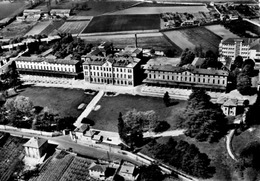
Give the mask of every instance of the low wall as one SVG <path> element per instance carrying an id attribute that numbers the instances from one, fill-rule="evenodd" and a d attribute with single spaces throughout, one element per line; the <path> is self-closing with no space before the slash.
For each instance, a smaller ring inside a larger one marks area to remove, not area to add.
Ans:
<path id="1" fill-rule="evenodd" d="M 0 125 L 0 131 L 3 130 L 10 131 L 14 131 L 24 133 L 30 134 L 39 135 L 50 137 L 53 137 L 58 136 L 61 134 L 58 132 L 48 132 L 35 130 L 29 129 L 19 128 L 11 126 L 5 125 Z"/>

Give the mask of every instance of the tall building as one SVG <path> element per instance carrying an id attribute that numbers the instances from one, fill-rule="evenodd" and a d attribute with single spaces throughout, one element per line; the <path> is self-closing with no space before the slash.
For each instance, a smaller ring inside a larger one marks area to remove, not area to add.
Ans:
<path id="1" fill-rule="evenodd" d="M 143 82 L 150 86 L 170 87 L 175 88 L 183 88 L 187 89 L 196 88 L 203 88 L 207 90 L 214 91 L 224 92 L 226 90 L 227 82 L 228 71 L 211 69 L 206 69 L 196 68 L 192 65 L 184 67 L 178 67 L 173 65 L 169 62 L 164 61 L 164 62 L 149 60 L 146 65 L 143 66 L 147 75 L 146 79 Z"/>
<path id="2" fill-rule="evenodd" d="M 85 62 L 83 64 L 84 77 L 86 81 L 90 83 L 107 84 L 119 85 L 130 86 L 135 86 L 141 78 L 137 75 L 139 75 L 140 71 L 140 66 L 141 60 L 137 58 L 133 57 L 106 57 L 96 56 L 93 56 L 89 57 L 81 57 L 83 58 Z"/>
<path id="3" fill-rule="evenodd" d="M 260 59 L 260 48 L 259 50 L 260 39 L 250 38 L 230 38 L 223 41 L 219 44 L 219 48 L 220 56 L 223 57 L 229 57 L 233 60 L 239 55 L 243 57 L 243 59 L 249 59 L 247 58 L 256 59 Z"/>

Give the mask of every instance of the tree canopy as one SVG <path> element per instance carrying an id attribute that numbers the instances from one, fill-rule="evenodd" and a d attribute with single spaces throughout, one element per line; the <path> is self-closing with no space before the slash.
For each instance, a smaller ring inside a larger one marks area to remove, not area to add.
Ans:
<path id="1" fill-rule="evenodd" d="M 147 166 L 146 165 L 142 165 L 140 168 L 140 180 L 143 181 L 162 181 L 164 179 L 164 175 L 162 174 L 161 170 L 158 165 L 154 164 Z"/>
<path id="2" fill-rule="evenodd" d="M 210 101 L 210 97 L 204 90 L 201 89 L 197 90 L 193 90 L 193 91 L 188 100 L 188 103 L 184 111 L 179 114 L 177 123 L 177 127 L 186 129 L 185 134 L 187 136 L 194 138 L 199 141 L 207 141 L 211 143 L 217 141 L 223 137 L 226 133 L 228 129 L 228 125 L 227 120 L 221 109 L 216 105 L 215 105 Z"/>
<path id="3" fill-rule="evenodd" d="M 179 65 L 180 67 L 187 64 L 191 64 L 195 57 L 195 55 L 191 50 L 187 49 L 185 49 L 182 54 L 181 57 L 181 59 Z"/>

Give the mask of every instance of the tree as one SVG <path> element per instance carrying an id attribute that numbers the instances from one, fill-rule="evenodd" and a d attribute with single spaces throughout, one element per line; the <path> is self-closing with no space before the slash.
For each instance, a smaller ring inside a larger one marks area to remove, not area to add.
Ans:
<path id="1" fill-rule="evenodd" d="M 163 97 L 164 105 L 165 103 L 166 107 L 168 107 L 170 102 L 170 97 L 168 91 L 166 91 Z"/>
<path id="2" fill-rule="evenodd" d="M 176 49 L 166 49 L 164 52 L 165 56 L 168 57 L 175 57 L 176 53 Z"/>
<path id="3" fill-rule="evenodd" d="M 73 130 L 75 129 L 75 126 L 73 124 L 76 120 L 76 118 L 72 117 L 66 117 L 58 119 L 57 124 L 57 130 L 62 130 L 66 129 Z"/>
<path id="4" fill-rule="evenodd" d="M 193 59 L 194 61 L 195 55 L 192 51 L 188 50 L 190 49 L 185 49 L 182 54 L 181 57 L 181 59 L 179 65 L 180 67 L 184 65 L 192 63 Z"/>
<path id="5" fill-rule="evenodd" d="M 122 140 L 125 140 L 125 135 L 126 137 L 125 132 L 125 126 L 124 128 L 125 125 L 122 117 L 122 113 L 120 111 L 118 119 L 118 131 L 119 135 Z"/>
<path id="6" fill-rule="evenodd" d="M 164 175 L 162 174 L 161 170 L 158 165 L 154 164 L 148 166 L 142 165 L 140 168 L 140 174 L 141 172 L 140 180 L 143 181 L 162 181 L 164 179 Z"/>
<path id="7" fill-rule="evenodd" d="M 243 72 L 239 74 L 237 78 L 237 90 L 241 93 L 239 94 L 246 95 L 252 95 L 253 93 L 253 91 L 251 87 L 252 85 L 251 81 L 251 77 L 245 73 Z"/>
<path id="8" fill-rule="evenodd" d="M 238 55 L 235 59 L 234 61 L 234 65 L 238 68 L 242 68 L 243 63 L 243 59 L 242 56 Z"/>

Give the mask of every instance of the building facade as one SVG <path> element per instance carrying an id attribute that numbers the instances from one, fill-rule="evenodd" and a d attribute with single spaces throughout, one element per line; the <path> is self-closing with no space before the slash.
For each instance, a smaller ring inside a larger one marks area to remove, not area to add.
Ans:
<path id="1" fill-rule="evenodd" d="M 130 86 L 134 86 L 137 84 L 138 80 L 138 75 L 140 71 L 140 66 L 141 60 L 137 58 L 133 57 L 111 57 L 92 56 L 90 57 L 85 57 L 81 59 L 85 61 L 83 64 L 83 68 L 85 81 L 90 82 L 88 83 L 106 84 L 119 85 Z"/>
<path id="2" fill-rule="evenodd" d="M 207 90 L 224 92 L 226 90 L 227 82 L 228 71 L 211 69 L 207 69 L 195 68 L 192 66 L 188 67 L 188 68 L 173 66 L 169 64 L 153 64 L 149 64 L 150 60 L 146 65 L 143 66 L 147 75 L 146 79 L 143 82 L 150 86 L 159 86 L 164 87 L 183 88 L 187 89 L 196 88 L 203 88 Z"/>
<path id="3" fill-rule="evenodd" d="M 48 147 L 48 141 L 45 139 L 36 137 L 32 137 L 30 140 L 23 145 L 25 150 L 25 154 L 28 158 L 29 157 L 37 159 L 41 158 L 46 152 Z"/>
<path id="4" fill-rule="evenodd" d="M 223 41 L 219 44 L 219 51 L 221 56 L 224 57 L 229 57 L 233 60 L 239 55 L 243 57 L 243 59 L 249 59 L 247 58 L 255 59 L 259 59 L 260 57 L 259 44 L 260 39 L 248 38 L 230 38 Z"/>
<path id="5" fill-rule="evenodd" d="M 79 61 L 75 60 L 57 59 L 52 59 L 36 57 L 20 57 L 15 60 L 16 66 L 20 74 L 35 75 L 46 76 L 55 77 L 74 78 L 78 78 L 79 75 L 82 71 L 81 65 L 80 65 Z"/>

